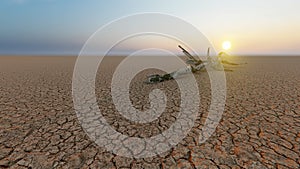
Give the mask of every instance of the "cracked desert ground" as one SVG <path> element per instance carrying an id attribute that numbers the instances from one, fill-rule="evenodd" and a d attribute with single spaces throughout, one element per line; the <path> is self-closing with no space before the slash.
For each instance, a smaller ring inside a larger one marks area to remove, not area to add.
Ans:
<path id="1" fill-rule="evenodd" d="M 158 168 L 294 168 L 300 168 L 300 57 L 240 57 L 235 60 L 239 62 L 247 62 L 247 64 L 233 68 L 233 71 L 226 71 L 227 89 L 227 99 L 224 113 L 220 122 L 212 136 L 204 144 L 198 144 L 197 139 L 205 120 L 210 103 L 210 86 L 209 77 L 205 71 L 194 75 L 198 82 L 201 99 L 199 114 L 194 126 L 187 136 L 175 147 L 169 151 L 156 157 L 140 159 L 125 158 L 114 154 L 97 145 L 85 134 L 78 121 L 73 107 L 72 94 L 72 76 L 76 57 L 0 56 L 0 168 Z M 129 136 L 142 137 L 150 137 L 164 131 L 176 120 L 176 116 L 179 109 L 180 97 L 176 83 L 172 81 L 151 85 L 142 84 L 146 75 L 153 73 L 153 70 L 146 70 L 137 75 L 131 83 L 130 97 L 134 106 L 138 109 L 145 110 L 149 106 L 148 95 L 150 91 L 156 88 L 162 89 L 168 96 L 167 109 L 158 119 L 150 123 L 142 124 L 131 123 L 117 112 L 111 100 L 110 91 L 111 78 L 115 68 L 121 60 L 121 57 L 111 57 L 105 59 L 98 71 L 96 86 L 96 91 L 98 104 L 108 122 L 118 131 Z"/>

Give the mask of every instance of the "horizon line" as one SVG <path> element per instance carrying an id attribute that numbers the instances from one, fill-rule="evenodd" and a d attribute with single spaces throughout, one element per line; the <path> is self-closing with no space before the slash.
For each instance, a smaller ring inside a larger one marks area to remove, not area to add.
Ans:
<path id="1" fill-rule="evenodd" d="M 0 57 L 38 57 L 76 57 L 80 55 L 78 54 L 0 54 Z M 229 53 L 229 56 L 236 57 L 300 57 L 300 54 L 256 54 L 234 55 L 230 55 Z M 157 55 L 153 54 L 155 55 L 141 55 L 141 57 L 169 57 L 172 55 Z M 120 55 L 115 54 L 115 55 L 110 54 L 108 55 L 103 56 L 106 57 L 125 57 L 130 56 L 125 54 L 123 55 L 118 54 Z M 101 55 L 92 54 L 90 55 L 85 55 L 88 57 L 97 57 Z M 181 55 L 176 55 L 179 57 L 185 57 L 185 55 Z M 196 55 L 193 56 L 197 57 Z"/>

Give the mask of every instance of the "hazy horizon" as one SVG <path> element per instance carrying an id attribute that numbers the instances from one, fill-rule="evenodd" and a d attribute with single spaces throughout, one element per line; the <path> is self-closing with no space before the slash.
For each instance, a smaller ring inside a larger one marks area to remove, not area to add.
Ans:
<path id="1" fill-rule="evenodd" d="M 246 56 L 300 56 L 300 35 L 298 32 L 300 29 L 300 12 L 298 8 L 300 5 L 300 1 L 294 0 L 274 0 L 260 1 L 256 0 L 246 1 L 240 1 L 228 0 L 220 2 L 215 0 L 207 1 L 160 1 L 143 2 L 130 0 L 126 1 L 119 0 L 110 2 L 92 0 L 87 2 L 76 0 L 72 1 L 48 0 L 4 0 L 0 2 L 0 19 L 1 23 L 0 32 L 0 55 L 78 55 L 85 42 L 94 32 L 107 23 L 124 16 L 145 12 L 155 12 L 169 14 L 183 19 L 197 27 L 208 39 L 213 45 L 218 52 L 222 51 L 222 43 L 229 40 L 233 46 L 227 52 L 233 55 Z M 114 50 L 112 55 L 126 55 L 137 49 L 134 42 L 126 45 Z M 179 55 L 181 51 L 175 46 L 169 49 Z M 147 47 L 147 42 L 138 46 Z"/>

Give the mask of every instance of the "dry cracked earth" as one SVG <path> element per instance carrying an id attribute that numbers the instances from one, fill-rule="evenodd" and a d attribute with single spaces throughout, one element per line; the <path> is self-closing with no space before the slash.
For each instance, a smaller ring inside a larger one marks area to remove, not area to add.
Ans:
<path id="1" fill-rule="evenodd" d="M 136 159 L 119 156 L 108 151 L 103 146 L 95 144 L 84 131 L 79 123 L 73 106 L 72 93 L 72 75 L 76 57 L 8 57 L 2 56 L 0 62 L 0 168 L 159 168 L 300 168 L 300 75 L 300 57 L 245 57 L 235 58 L 235 62 L 247 62 L 247 64 L 231 68 L 226 72 L 227 86 L 227 98 L 224 112 L 221 120 L 212 136 L 203 144 L 198 144 L 198 138 L 208 113 L 211 97 L 211 92 L 209 78 L 206 72 L 196 73 L 195 78 L 197 79 L 201 101 L 197 118 L 193 127 L 187 135 L 179 144 L 168 151 L 153 157 Z M 146 70 L 138 74 L 130 84 L 130 98 L 134 107 L 142 111 L 147 110 L 150 106 L 148 96 L 153 89 L 161 89 L 167 96 L 167 107 L 164 113 L 157 119 L 149 123 L 142 124 L 134 123 L 123 117 L 117 112 L 110 95 L 110 88 L 111 78 L 115 67 L 123 60 L 119 57 L 112 57 L 104 60 L 98 71 L 96 87 L 97 102 L 102 113 L 108 123 L 117 131 L 123 134 L 140 138 L 148 138 L 156 135 L 168 129 L 176 120 L 180 105 L 180 96 L 177 84 L 173 81 L 150 85 L 141 83 L 149 73 L 161 72 L 157 70 Z"/>

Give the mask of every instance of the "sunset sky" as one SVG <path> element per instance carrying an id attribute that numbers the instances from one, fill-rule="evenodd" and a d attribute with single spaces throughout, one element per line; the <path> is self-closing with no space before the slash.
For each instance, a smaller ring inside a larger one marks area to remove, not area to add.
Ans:
<path id="1" fill-rule="evenodd" d="M 93 32 L 105 24 L 120 17 L 136 13 L 145 12 L 159 12 L 173 15 L 185 20 L 198 28 L 213 44 L 218 51 L 222 50 L 222 43 L 225 41 L 230 41 L 232 45 L 229 53 L 239 55 L 300 55 L 300 0 L 247 0 L 243 1 L 233 0 L 192 0 L 188 1 L 170 0 L 154 0 L 150 1 L 124 0 L 106 1 L 90 0 L 0 0 L 0 55 L 10 54 L 13 55 L 17 54 L 60 55 L 77 55 L 85 42 Z M 128 46 L 129 49 L 134 47 Z"/>

